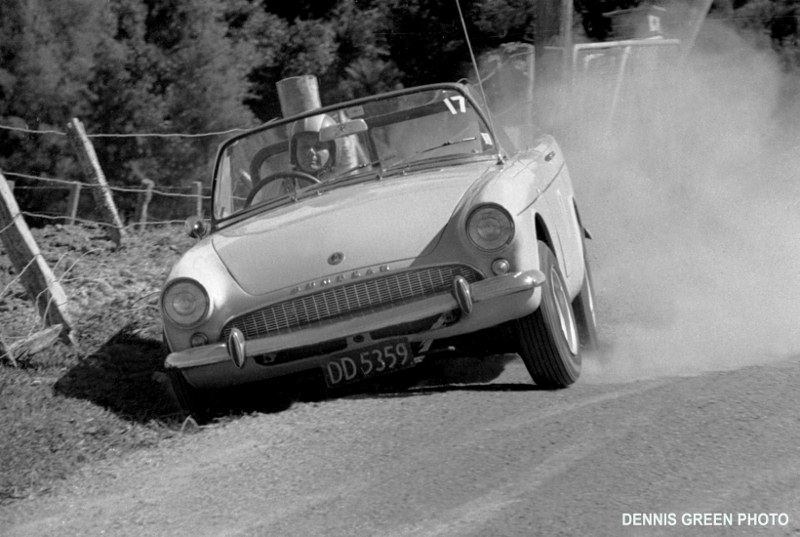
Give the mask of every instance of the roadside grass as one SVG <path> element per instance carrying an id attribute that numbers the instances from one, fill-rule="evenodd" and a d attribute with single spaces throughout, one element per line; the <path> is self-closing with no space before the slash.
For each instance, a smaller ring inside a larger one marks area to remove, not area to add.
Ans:
<path id="1" fill-rule="evenodd" d="M 67 292 L 77 345 L 56 342 L 49 348 L 14 364 L 0 358 L 0 505 L 49 492 L 57 482 L 87 464 L 153 445 L 182 432 L 183 418 L 160 375 L 164 354 L 160 339 L 161 328 L 158 307 L 158 291 L 173 261 L 193 243 L 179 229 L 167 228 L 130 234 L 122 248 L 116 248 L 96 229 L 73 226 L 33 230 L 39 247 Z M 0 300 L 0 333 L 6 341 L 15 335 L 33 333 L 38 319 L 20 284 L 14 282 L 14 270 L 0 249 L 0 289 L 8 288 Z"/>
<path id="2" fill-rule="evenodd" d="M 0 506 L 48 493 L 62 480 L 86 465 L 144 448 L 156 447 L 174 437 L 201 430 L 179 410 L 163 373 L 162 328 L 158 303 L 159 289 L 173 263 L 194 241 L 173 227 L 129 234 L 122 248 L 116 248 L 98 229 L 70 226 L 33 230 L 40 250 L 67 292 L 77 343 L 71 346 L 59 341 L 42 352 L 11 362 L 0 357 Z M 355 387 L 326 394 L 322 376 L 273 385 L 266 393 L 257 386 L 214 393 L 219 407 L 213 421 L 224 423 L 238 414 L 256 412 L 281 412 L 297 401 L 315 402 L 329 397 L 362 396 L 392 396 L 405 391 L 425 371 L 439 382 L 462 382 L 460 377 L 444 376 L 434 362 L 395 377 L 376 381 L 372 387 Z M 3 342 L 34 333 L 40 322 L 2 249 L 0 249 L 0 338 Z M 467 382 L 474 382 L 476 371 L 494 375 L 500 372 L 471 362 L 464 370 L 471 372 Z"/>
<path id="3" fill-rule="evenodd" d="M 175 426 L 166 418 L 163 422 L 156 419 L 143 423 L 132 421 L 90 401 L 60 395 L 54 391 L 58 370 L 51 369 L 13 370 L 4 367 L 0 381 L 0 429 L 4 430 L 0 438 L 0 504 L 48 492 L 54 481 L 67 476 L 81 465 L 140 448 L 157 445 L 159 441 L 174 434 Z"/>

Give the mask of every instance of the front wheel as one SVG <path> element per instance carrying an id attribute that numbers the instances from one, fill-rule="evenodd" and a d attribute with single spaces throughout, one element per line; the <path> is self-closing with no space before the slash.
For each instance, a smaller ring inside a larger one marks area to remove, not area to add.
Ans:
<path id="1" fill-rule="evenodd" d="M 583 285 L 579 294 L 573 302 L 573 310 L 577 322 L 580 338 L 581 347 L 584 351 L 591 352 L 597 351 L 599 346 L 598 342 L 597 323 L 595 309 L 595 302 L 594 291 L 590 267 L 588 259 L 584 257 L 585 275 Z M 584 247 L 584 256 L 586 256 L 586 250 Z"/>
<path id="2" fill-rule="evenodd" d="M 566 387 L 574 383 L 580 375 L 581 363 L 579 332 L 570 301 L 566 285 L 555 256 L 547 245 L 540 241 L 539 246 L 540 268 L 546 276 L 546 281 L 541 289 L 542 296 L 539 308 L 532 313 L 516 321 L 515 326 L 519 353 L 528 371 L 536 385 L 548 389 L 557 389 Z"/>
<path id="3" fill-rule="evenodd" d="M 176 369 L 168 369 L 167 373 L 173 393 L 182 411 L 187 415 L 192 417 L 199 424 L 207 423 L 211 417 L 211 410 L 209 406 L 209 400 L 202 391 L 195 388 L 190 385 L 180 370 Z"/>

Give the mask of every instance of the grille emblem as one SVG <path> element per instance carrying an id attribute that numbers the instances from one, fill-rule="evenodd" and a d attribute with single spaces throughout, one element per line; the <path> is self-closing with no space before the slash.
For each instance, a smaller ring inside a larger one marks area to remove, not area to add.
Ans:
<path id="1" fill-rule="evenodd" d="M 342 262 L 344 258 L 344 254 L 340 252 L 334 252 L 328 259 L 328 263 L 331 265 L 337 265 Z"/>
<path id="2" fill-rule="evenodd" d="M 368 268 L 364 272 L 360 269 L 347 273 L 341 273 L 321 279 L 307 282 L 294 286 L 290 292 L 292 295 L 297 294 L 303 291 L 311 291 L 321 287 L 326 287 L 336 283 L 340 283 L 351 280 L 355 280 L 367 276 L 373 276 L 379 273 L 387 273 L 392 270 L 391 266 L 387 264 Z M 335 255 L 341 255 L 343 260 L 344 255 L 340 253 L 335 253 L 328 260 L 329 264 Z"/>

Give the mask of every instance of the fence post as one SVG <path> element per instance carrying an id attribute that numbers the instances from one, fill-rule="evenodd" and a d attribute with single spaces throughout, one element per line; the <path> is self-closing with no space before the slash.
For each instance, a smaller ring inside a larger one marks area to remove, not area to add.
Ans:
<path id="1" fill-rule="evenodd" d="M 68 225 L 75 225 L 77 214 L 79 203 L 80 195 L 82 188 L 82 183 L 73 183 L 71 187 L 67 203 L 68 216 L 67 221 Z"/>
<path id="2" fill-rule="evenodd" d="M 38 312 L 47 327 L 62 324 L 61 339 L 69 343 L 74 343 L 72 333 L 72 322 L 66 309 L 67 303 L 66 294 L 43 257 L 19 209 L 18 205 L 4 176 L 0 172 L 0 231 L 0 235 L 7 254 L 20 276 L 20 280 L 34 301 Z"/>
<path id="3" fill-rule="evenodd" d="M 141 183 L 144 190 L 138 193 L 137 208 L 137 220 L 139 229 L 145 229 L 148 218 L 148 209 L 153 195 L 154 181 L 144 178 Z"/>
<path id="4" fill-rule="evenodd" d="M 563 54 L 561 68 L 561 75 L 563 76 L 567 73 L 571 63 L 571 58 L 573 50 L 573 40 L 572 36 L 573 30 L 573 20 L 574 4 L 573 0 L 562 0 L 561 5 L 560 23 L 561 43 Z"/>
<path id="5" fill-rule="evenodd" d="M 117 210 L 105 176 L 97 158 L 94 148 L 85 132 L 83 125 L 77 118 L 73 118 L 68 125 L 68 135 L 86 175 L 93 187 L 92 193 L 99 208 L 105 220 L 113 225 L 111 235 L 113 241 L 119 246 L 124 236 L 123 225 Z"/>
<path id="6" fill-rule="evenodd" d="M 194 181 L 193 183 L 195 199 L 196 199 L 196 206 L 195 213 L 198 218 L 203 218 L 203 201 L 202 192 L 203 186 L 201 181 Z"/>

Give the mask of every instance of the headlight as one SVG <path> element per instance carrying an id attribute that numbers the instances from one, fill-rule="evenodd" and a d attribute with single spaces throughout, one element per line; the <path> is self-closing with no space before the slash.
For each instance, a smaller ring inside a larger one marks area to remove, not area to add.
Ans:
<path id="1" fill-rule="evenodd" d="M 209 310 L 210 302 L 205 289 L 196 281 L 188 279 L 179 279 L 170 284 L 165 291 L 162 300 L 162 305 L 165 315 L 174 323 L 182 327 L 192 327 L 204 319 Z"/>
<path id="2" fill-rule="evenodd" d="M 509 214 L 498 205 L 483 205 L 474 210 L 470 215 L 467 221 L 467 234 L 475 246 L 482 250 L 491 251 L 497 250 L 510 243 L 514 235 L 514 224 Z"/>

